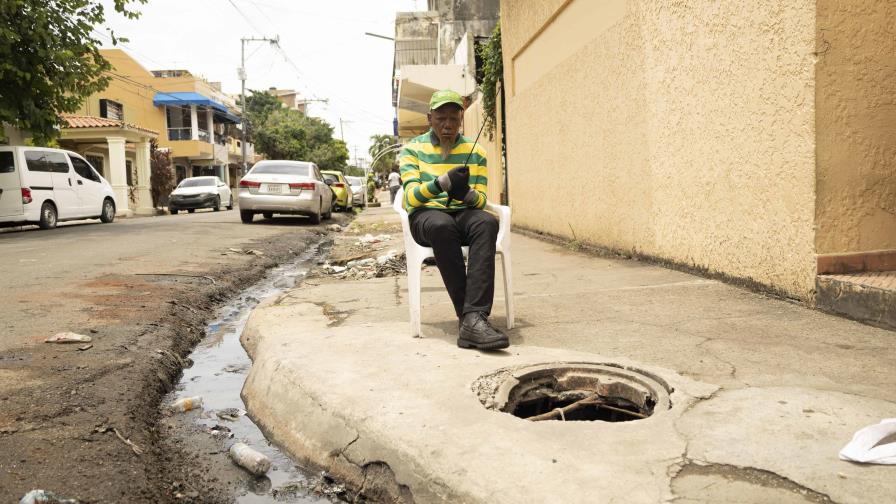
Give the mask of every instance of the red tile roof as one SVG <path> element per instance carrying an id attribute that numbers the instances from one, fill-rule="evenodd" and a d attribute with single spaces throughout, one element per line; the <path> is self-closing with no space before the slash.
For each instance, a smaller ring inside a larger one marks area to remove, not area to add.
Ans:
<path id="1" fill-rule="evenodd" d="M 64 115 L 62 116 L 66 123 L 63 127 L 72 128 L 115 128 L 132 129 L 156 135 L 158 135 L 157 131 L 141 127 L 118 120 L 90 116 L 72 115 Z"/>

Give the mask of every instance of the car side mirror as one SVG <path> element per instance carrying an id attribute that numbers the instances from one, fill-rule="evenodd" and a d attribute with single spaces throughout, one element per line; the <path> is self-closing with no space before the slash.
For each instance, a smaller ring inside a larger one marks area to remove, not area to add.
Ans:
<path id="1" fill-rule="evenodd" d="M 333 183 L 333 181 L 329 179 L 326 179 L 325 182 L 326 185 L 331 186 Z"/>

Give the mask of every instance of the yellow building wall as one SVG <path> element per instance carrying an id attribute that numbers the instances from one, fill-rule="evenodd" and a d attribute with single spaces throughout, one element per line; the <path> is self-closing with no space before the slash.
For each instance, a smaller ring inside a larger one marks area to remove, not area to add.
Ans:
<path id="1" fill-rule="evenodd" d="M 100 51 L 113 67 L 109 75 L 112 77 L 107 88 L 90 96 L 82 105 L 79 114 L 100 117 L 100 99 L 107 99 L 122 103 L 125 122 L 153 130 L 159 133 L 158 141 L 160 145 L 167 141 L 166 129 L 167 127 L 164 109 L 153 106 L 152 102 L 155 92 L 147 87 L 147 83 L 154 78 L 152 74 L 123 51 L 119 49 L 105 49 Z"/>
<path id="2" fill-rule="evenodd" d="M 82 105 L 79 114 L 100 117 L 100 99 L 109 99 L 123 104 L 125 122 L 153 130 L 159 133 L 157 141 L 160 147 L 172 149 L 172 157 L 208 157 L 212 155 L 212 144 L 197 140 L 169 141 L 167 135 L 167 121 L 164 108 L 153 106 L 153 99 L 157 91 L 168 92 L 196 92 L 208 97 L 214 96 L 215 92 L 207 82 L 196 76 L 158 78 L 121 49 L 104 49 L 100 51 L 113 67 L 110 73 L 111 78 L 108 88 L 90 96 Z"/>
<path id="3" fill-rule="evenodd" d="M 489 138 L 487 132 L 483 131 L 477 143 L 484 148 L 487 154 L 488 188 L 487 196 L 489 201 L 500 204 L 503 187 L 503 172 L 498 132 L 496 128 L 494 137 Z M 484 119 L 481 98 L 471 104 L 464 113 L 464 135 L 473 140 L 479 131 Z"/>
<path id="4" fill-rule="evenodd" d="M 818 0 L 816 37 L 818 50 L 816 107 L 817 111 L 817 147 L 818 167 L 816 213 L 817 224 L 816 245 L 819 254 L 860 252 L 896 248 L 896 34 L 893 21 L 896 17 L 896 2 L 888 1 L 845 2 L 830 0 Z"/>
<path id="5" fill-rule="evenodd" d="M 756 282 L 799 298 L 809 298 L 814 290 L 815 265 L 813 228 L 815 209 L 814 75 L 815 27 L 814 0 L 734 2 L 707 0 L 656 2 L 644 0 L 501 0 L 501 18 L 507 97 L 507 165 L 515 224 L 612 248 L 660 258 Z"/>

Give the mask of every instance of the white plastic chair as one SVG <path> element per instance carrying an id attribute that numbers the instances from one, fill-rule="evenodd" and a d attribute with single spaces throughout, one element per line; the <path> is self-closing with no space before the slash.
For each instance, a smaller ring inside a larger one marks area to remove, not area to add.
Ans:
<path id="1" fill-rule="evenodd" d="M 408 290 L 411 331 L 413 338 L 421 335 L 421 273 L 423 261 L 428 258 L 435 256 L 432 248 L 419 245 L 414 239 L 410 231 L 409 216 L 403 205 L 403 188 L 399 188 L 393 203 L 393 209 L 400 215 L 405 245 L 408 280 Z M 512 289 L 511 259 L 510 255 L 511 237 L 510 229 L 511 219 L 511 211 L 509 207 L 488 202 L 485 209 L 495 214 L 498 219 L 499 227 L 496 243 L 496 254 L 501 255 L 501 260 L 504 283 L 506 318 L 507 328 L 512 329 L 514 325 L 514 317 Z M 461 249 L 466 258 L 469 247 L 465 246 Z"/>

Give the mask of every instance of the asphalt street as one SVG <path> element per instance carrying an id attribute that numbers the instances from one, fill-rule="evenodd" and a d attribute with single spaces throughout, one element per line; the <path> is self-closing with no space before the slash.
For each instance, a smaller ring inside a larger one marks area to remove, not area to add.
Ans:
<path id="1" fill-rule="evenodd" d="M 96 285 L 94 281 L 110 274 L 185 273 L 206 269 L 210 264 L 222 262 L 225 254 L 234 254 L 227 249 L 241 248 L 250 241 L 285 234 L 279 239 L 290 240 L 289 231 L 312 227 L 304 218 L 276 217 L 268 221 L 258 216 L 252 225 L 241 224 L 237 211 L 199 211 L 193 214 L 170 215 L 116 220 L 110 224 L 102 224 L 98 220 L 63 223 L 57 229 L 44 231 L 33 227 L 0 229 L 0 255 L 3 259 L 3 273 L 0 277 L 0 289 L 7 294 L 7 302 L 0 304 L 0 313 L 5 335 L 0 342 L 0 350 L 41 342 L 52 333 L 83 325 L 90 315 L 82 295 Z M 128 293 L 138 299 L 141 293 Z"/>
<path id="2" fill-rule="evenodd" d="M 316 227 L 303 217 L 257 218 L 253 224 L 241 224 L 238 211 L 200 211 L 190 214 L 122 219 L 106 225 L 96 221 L 72 222 L 46 232 L 35 227 L 0 229 L 0 256 L 3 262 L 0 286 L 4 302 L 0 303 L 0 449 L 0 502 L 16 501 L 28 490 L 41 487 L 87 502 L 165 502 L 173 500 L 181 480 L 199 481 L 208 471 L 195 462 L 185 462 L 175 448 L 160 448 L 156 427 L 159 400 L 172 388 L 185 364 L 184 358 L 203 335 L 204 324 L 215 308 L 261 278 L 267 269 L 290 259 L 325 238 L 327 224 L 346 221 L 344 213 Z M 65 330 L 92 337 L 90 345 L 47 344 L 43 340 Z M 135 451 L 121 439 L 128 439 L 140 448 Z"/>

